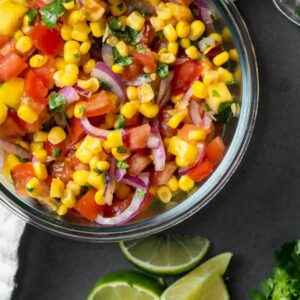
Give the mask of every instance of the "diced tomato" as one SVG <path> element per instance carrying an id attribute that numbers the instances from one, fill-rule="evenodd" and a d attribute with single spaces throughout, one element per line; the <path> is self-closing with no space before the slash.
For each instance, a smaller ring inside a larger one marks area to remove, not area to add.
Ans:
<path id="1" fill-rule="evenodd" d="M 18 124 L 16 120 L 13 115 L 15 114 L 16 116 L 16 112 L 11 110 L 10 110 L 6 119 L 0 126 L 0 138 L 2 138 L 14 136 L 20 136 L 24 133 Z"/>
<path id="2" fill-rule="evenodd" d="M 141 124 L 141 116 L 139 112 L 138 112 L 130 119 L 126 119 L 125 122 L 125 126 L 126 128 L 130 127 L 137 126 L 140 124 Z"/>
<path id="3" fill-rule="evenodd" d="M 103 206 L 98 205 L 95 201 L 95 196 L 96 192 L 95 189 L 90 189 L 76 204 L 74 208 L 77 212 L 88 220 L 91 221 L 95 221 L 97 215 L 101 213 L 103 208 Z"/>
<path id="4" fill-rule="evenodd" d="M 136 58 L 140 63 L 141 64 L 147 68 L 148 68 L 150 72 L 154 72 L 156 71 L 156 67 L 157 65 L 155 60 L 153 56 L 150 54 L 135 52 L 132 53 L 132 54 L 134 58 Z"/>
<path id="5" fill-rule="evenodd" d="M 20 56 L 13 52 L 11 52 L 1 59 L 0 60 L 0 82 L 8 81 L 14 77 L 18 76 L 20 74 L 26 69 L 27 65 Z"/>
<path id="6" fill-rule="evenodd" d="M 144 202 L 141 207 L 140 211 L 142 212 L 146 210 L 150 204 L 151 204 L 154 197 L 155 196 L 150 193 L 148 193 Z"/>
<path id="7" fill-rule="evenodd" d="M 149 47 L 151 47 L 152 44 L 156 35 L 156 33 L 151 24 L 149 23 L 151 22 L 146 22 L 143 29 L 142 34 L 141 43 L 148 46 Z"/>
<path id="8" fill-rule="evenodd" d="M 127 171 L 129 175 L 133 176 L 137 176 L 142 172 L 143 172 L 146 167 L 152 162 L 151 158 L 147 155 L 144 155 L 140 153 L 137 153 L 130 157 L 130 158 L 128 162 L 129 166 L 128 170 Z"/>
<path id="9" fill-rule="evenodd" d="M 1 47 L 0 52 L 0 56 L 3 57 L 13 52 L 14 53 L 16 49 L 15 47 L 16 43 L 15 40 L 11 40 L 2 46 Z"/>
<path id="10" fill-rule="evenodd" d="M 28 34 L 32 40 L 35 47 L 43 53 L 53 57 L 55 57 L 63 50 L 64 42 L 61 37 L 59 30 L 55 28 L 50 30 L 48 27 L 40 24 L 36 24 L 31 30 Z"/>
<path id="11" fill-rule="evenodd" d="M 105 91 L 101 92 L 93 95 L 87 103 L 85 107 L 84 116 L 87 117 L 95 117 L 103 115 L 107 113 L 112 110 L 113 106 L 111 101 L 110 101 L 109 97 Z"/>
<path id="12" fill-rule="evenodd" d="M 196 126 L 192 124 L 184 124 L 182 128 L 178 130 L 178 136 L 183 139 L 187 141 L 190 141 L 188 137 L 190 132 L 194 130 L 197 130 L 198 129 L 197 126 Z"/>
<path id="13" fill-rule="evenodd" d="M 174 77 L 172 81 L 172 95 L 178 95 L 187 91 L 194 80 L 198 79 L 201 73 L 201 63 L 197 61 L 193 60 L 190 60 L 182 64 L 175 67 Z"/>
<path id="14" fill-rule="evenodd" d="M 134 80 L 138 75 L 142 73 L 143 67 L 140 63 L 136 58 L 133 58 L 133 59 L 132 63 L 128 66 L 124 68 L 123 72 L 123 76 L 125 80 L 130 81 Z"/>
<path id="15" fill-rule="evenodd" d="M 34 72 L 33 71 L 29 71 L 26 76 L 24 86 L 24 90 L 25 96 L 29 97 L 43 104 L 47 105 L 48 101 L 47 101 L 46 97 L 48 93 L 48 89 L 44 86 L 43 80 Z"/>
<path id="16" fill-rule="evenodd" d="M 56 145 L 51 144 L 48 140 L 46 143 L 45 141 L 45 149 L 48 155 L 48 156 L 56 158 L 62 157 L 66 154 L 67 150 L 66 146 L 66 142 L 64 141 Z"/>
<path id="17" fill-rule="evenodd" d="M 8 42 L 10 39 L 10 37 L 5 35 L 0 34 L 0 48 L 2 48 L 7 42 L 8 44 Z"/>
<path id="18" fill-rule="evenodd" d="M 163 185 L 168 183 L 168 182 L 172 177 L 177 168 L 177 166 L 175 162 L 168 162 L 167 164 L 166 162 L 165 168 L 163 171 L 155 172 L 153 178 L 153 184 L 159 185 Z"/>
<path id="19" fill-rule="evenodd" d="M 191 171 L 188 174 L 188 176 L 197 182 L 201 182 L 203 180 L 209 175 L 212 173 L 214 166 L 213 162 L 208 159 L 204 159 L 202 162 Z"/>
<path id="20" fill-rule="evenodd" d="M 145 124 L 140 126 L 130 128 L 125 130 L 125 143 L 127 147 L 128 147 L 130 151 L 133 151 L 141 149 L 146 148 L 150 133 L 150 126 L 149 124 Z"/>
<path id="21" fill-rule="evenodd" d="M 78 142 L 80 139 L 84 134 L 84 132 L 82 126 L 80 124 L 80 120 L 74 117 L 70 119 L 70 130 L 71 140 L 72 144 Z"/>
<path id="22" fill-rule="evenodd" d="M 167 105 L 162 108 L 159 113 L 160 128 L 160 132 L 163 137 L 171 137 L 175 135 L 176 135 L 176 129 L 171 128 L 168 124 L 168 120 L 169 121 L 171 117 L 168 111 L 169 109 L 170 111 L 173 107 L 171 105 Z"/>
<path id="23" fill-rule="evenodd" d="M 26 188 L 26 184 L 31 178 L 35 176 L 34 171 L 33 164 L 31 163 L 23 163 L 14 167 L 11 172 L 12 177 L 15 187 L 16 193 L 19 195 L 26 196 L 27 194 Z"/>
<path id="24" fill-rule="evenodd" d="M 19 118 L 16 111 L 11 110 L 9 114 L 9 115 L 14 121 L 20 129 L 21 131 L 22 132 L 31 133 L 39 130 L 41 126 L 41 124 L 40 120 L 38 120 L 32 124 L 30 124 Z"/>
<path id="25" fill-rule="evenodd" d="M 26 2 L 26 6 L 30 9 L 38 9 L 52 2 L 52 0 L 27 0 Z"/>
<path id="26" fill-rule="evenodd" d="M 127 209 L 130 204 L 132 200 L 132 197 L 127 197 L 129 198 L 121 199 L 123 200 L 117 199 L 113 200 L 112 204 L 111 206 L 105 205 L 103 207 L 103 216 L 108 218 L 109 217 L 113 217 L 120 214 L 121 213 L 126 209 Z"/>
<path id="27" fill-rule="evenodd" d="M 207 158 L 211 160 L 214 164 L 216 164 L 220 163 L 224 156 L 226 151 L 226 147 L 223 142 L 222 138 L 218 136 L 207 145 L 206 148 L 205 154 Z"/>
<path id="28" fill-rule="evenodd" d="M 43 66 L 34 70 L 35 74 L 43 81 L 44 86 L 48 89 L 52 89 L 54 85 L 54 81 L 53 76 L 56 70 L 55 66 L 55 62 L 53 58 L 49 58 L 46 64 Z"/>

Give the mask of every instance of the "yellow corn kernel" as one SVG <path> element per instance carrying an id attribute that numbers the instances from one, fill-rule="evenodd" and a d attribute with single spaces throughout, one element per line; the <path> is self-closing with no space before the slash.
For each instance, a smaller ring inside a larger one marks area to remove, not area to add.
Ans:
<path id="1" fill-rule="evenodd" d="M 74 49 L 79 49 L 80 45 L 81 44 L 77 41 L 70 40 L 72 41 L 67 41 L 64 45 L 64 50 L 67 51 Z"/>
<path id="2" fill-rule="evenodd" d="M 167 20 L 171 18 L 173 16 L 171 8 L 164 3 L 162 2 L 160 3 L 155 8 L 156 12 L 158 16 L 161 20 Z"/>
<path id="3" fill-rule="evenodd" d="M 206 102 L 209 107 L 212 111 L 217 112 L 221 103 L 226 102 L 232 101 L 233 99 L 232 95 L 225 82 L 219 82 L 215 83 L 208 86 L 208 97 L 206 98 Z"/>
<path id="4" fill-rule="evenodd" d="M 117 17 L 122 15 L 126 13 L 127 11 L 127 6 L 125 2 L 121 1 L 122 2 L 119 2 L 115 4 L 114 4 L 110 7 L 111 13 L 113 16 Z"/>
<path id="5" fill-rule="evenodd" d="M 215 70 L 209 70 L 205 72 L 203 78 L 203 82 L 205 85 L 209 85 L 210 84 L 218 81 L 219 79 L 219 72 Z"/>
<path id="6" fill-rule="evenodd" d="M 133 29 L 137 31 L 141 31 L 144 26 L 145 20 L 145 19 L 139 12 L 135 11 L 134 11 L 127 17 L 126 22 L 127 26 L 128 26 Z"/>
<path id="7" fill-rule="evenodd" d="M 62 198 L 61 197 L 61 202 L 69 209 L 73 208 L 74 207 L 76 203 L 76 199 L 75 197 L 70 190 L 66 189 L 64 192 L 64 194 Z"/>
<path id="8" fill-rule="evenodd" d="M 119 41 L 117 37 L 115 36 L 110 36 L 106 39 L 106 43 L 111 46 L 114 47 L 116 46 Z"/>
<path id="9" fill-rule="evenodd" d="M 118 183 L 117 187 L 116 188 L 115 194 L 116 194 L 117 199 L 122 199 L 120 200 L 125 199 L 129 195 L 131 191 L 130 187 L 126 184 L 122 183 Z"/>
<path id="10" fill-rule="evenodd" d="M 174 129 L 178 127 L 179 125 L 183 120 L 186 116 L 187 115 L 187 111 L 182 111 L 175 114 L 175 115 L 171 117 L 168 123 L 168 124 L 171 128 L 175 128 Z"/>
<path id="11" fill-rule="evenodd" d="M 66 134 L 64 130 L 60 127 L 57 126 L 52 128 L 51 129 L 48 134 L 48 140 L 51 144 L 56 145 L 62 142 L 66 139 Z"/>
<path id="12" fill-rule="evenodd" d="M 46 63 L 48 59 L 47 57 L 39 54 L 36 54 L 34 55 L 30 58 L 29 63 L 32 68 L 37 68 L 42 67 L 45 63 L 46 65 Z"/>
<path id="13" fill-rule="evenodd" d="M 5 111 L 6 109 L 3 104 L 16 110 L 19 106 L 23 95 L 24 87 L 24 79 L 16 77 L 16 78 L 11 79 L 2 84 L 0 88 L 0 104 L 2 101 L 0 112 L 3 111 L 5 115 Z M 2 114 L 2 121 L 4 116 Z"/>
<path id="14" fill-rule="evenodd" d="M 127 159 L 130 155 L 130 153 L 119 153 L 118 148 L 112 148 L 111 151 L 112 155 L 119 161 L 123 161 Z"/>
<path id="15" fill-rule="evenodd" d="M 191 27 L 190 35 L 189 36 L 190 40 L 194 41 L 200 38 L 204 32 L 205 31 L 205 27 L 204 23 L 199 20 L 197 20 L 192 22 Z"/>
<path id="16" fill-rule="evenodd" d="M 78 80 L 78 86 L 86 90 L 88 90 L 92 92 L 92 93 L 96 92 L 99 88 L 100 85 L 98 80 L 96 78 L 92 77 L 90 79 L 86 80 Z"/>
<path id="17" fill-rule="evenodd" d="M 79 49 L 80 45 L 78 41 L 67 41 L 64 46 L 64 59 L 66 63 L 76 64 L 77 63 L 80 61 L 80 54 Z"/>
<path id="18" fill-rule="evenodd" d="M 222 42 L 222 36 L 219 34 L 214 32 L 212 33 L 211 33 L 207 36 L 215 40 L 218 45 L 220 45 Z"/>
<path id="19" fill-rule="evenodd" d="M 40 162 L 34 162 L 33 165 L 34 173 L 37 178 L 42 181 L 46 179 L 48 176 L 47 170 L 44 164 Z"/>
<path id="20" fill-rule="evenodd" d="M 91 41 L 87 41 L 83 42 L 80 46 L 79 51 L 81 55 L 84 55 L 88 53 L 91 47 Z"/>
<path id="21" fill-rule="evenodd" d="M 52 179 L 50 190 L 50 197 L 53 198 L 62 198 L 64 194 L 65 186 L 64 182 L 58 178 L 53 178 L 55 179 Z"/>
<path id="22" fill-rule="evenodd" d="M 186 48 L 190 47 L 191 43 L 189 39 L 188 38 L 184 38 L 180 40 L 180 44 L 182 48 L 186 49 Z"/>
<path id="23" fill-rule="evenodd" d="M 64 58 L 60 57 L 57 57 L 55 60 L 55 66 L 57 70 L 64 70 L 65 68 L 66 63 L 65 62 Z"/>
<path id="24" fill-rule="evenodd" d="M 76 158 L 77 158 L 83 163 L 87 164 L 92 159 L 93 155 L 90 150 L 84 149 L 80 149 L 79 151 L 79 148 L 76 152 Z"/>
<path id="25" fill-rule="evenodd" d="M 189 163 L 185 158 L 177 156 L 175 159 L 176 164 L 180 167 L 185 168 L 189 165 Z"/>
<path id="26" fill-rule="evenodd" d="M 183 98 L 184 94 L 182 93 L 183 94 L 176 95 L 171 97 L 171 101 L 175 104 L 177 103 Z"/>
<path id="27" fill-rule="evenodd" d="M 85 170 L 78 170 L 73 173 L 73 179 L 74 183 L 80 186 L 83 186 L 87 184 L 88 182 L 88 177 L 90 173 L 89 171 Z"/>
<path id="28" fill-rule="evenodd" d="M 98 205 L 102 206 L 100 205 L 105 205 L 106 203 L 104 196 L 104 191 L 105 190 L 101 189 L 97 191 L 95 195 L 95 201 Z"/>
<path id="29" fill-rule="evenodd" d="M 156 32 L 159 31 L 163 30 L 163 29 L 165 25 L 164 21 L 158 17 L 154 16 L 152 17 L 150 17 L 150 22 L 153 28 Z"/>
<path id="30" fill-rule="evenodd" d="M 76 196 L 80 194 L 81 189 L 80 185 L 77 184 L 72 181 L 69 181 L 66 186 L 67 189 L 71 191 L 74 196 Z"/>
<path id="31" fill-rule="evenodd" d="M 86 149 L 92 153 L 92 154 L 96 154 L 102 151 L 101 140 L 102 139 L 92 137 L 92 136 L 87 135 L 84 140 L 83 142 L 78 149 L 78 150 L 82 149 Z"/>
<path id="32" fill-rule="evenodd" d="M 70 2 L 65 2 L 64 1 L 63 6 L 66 8 L 64 9 L 71 10 L 75 8 L 75 2 L 74 1 L 68 1 Z"/>
<path id="33" fill-rule="evenodd" d="M 176 56 L 172 53 L 163 53 L 159 55 L 159 61 L 166 64 L 171 64 L 175 62 L 176 60 Z"/>
<path id="34" fill-rule="evenodd" d="M 17 30 L 14 34 L 14 36 L 13 36 L 16 41 L 17 41 L 22 37 L 24 36 L 23 32 L 21 30 Z"/>
<path id="35" fill-rule="evenodd" d="M 107 141 L 110 148 L 122 146 L 123 144 L 123 140 L 121 131 L 118 130 L 114 130 L 109 133 L 107 137 Z"/>
<path id="36" fill-rule="evenodd" d="M 33 137 L 33 141 L 36 142 L 46 142 L 48 137 L 48 133 L 46 132 L 40 131 L 36 131 L 38 132 L 34 132 Z"/>
<path id="37" fill-rule="evenodd" d="M 128 47 L 125 42 L 121 41 L 119 41 L 116 46 L 117 49 L 119 53 L 122 57 L 126 57 L 130 54 L 129 53 Z"/>
<path id="38" fill-rule="evenodd" d="M 88 39 L 88 35 L 90 31 L 90 27 L 88 26 L 86 22 L 79 22 L 73 26 L 73 31 L 72 29 L 71 37 L 75 40 L 81 42 L 87 41 Z"/>
<path id="39" fill-rule="evenodd" d="M 127 119 L 131 119 L 137 112 L 139 107 L 139 105 L 138 101 L 131 101 L 126 103 L 122 106 L 120 111 L 123 116 Z"/>
<path id="40" fill-rule="evenodd" d="M 1 100 L 0 105 L 0 125 L 6 120 L 8 112 L 8 108 L 7 108 L 6 104 L 4 104 Z"/>
<path id="41" fill-rule="evenodd" d="M 121 23 L 121 27 L 120 30 L 123 31 L 125 30 L 126 26 L 126 16 L 124 15 L 119 17 L 118 16 L 118 21 L 122 22 Z"/>
<path id="42" fill-rule="evenodd" d="M 71 12 L 69 16 L 67 21 L 69 25 L 73 26 L 80 22 L 83 22 L 85 20 L 85 16 L 83 12 L 83 10 L 75 10 Z"/>
<path id="43" fill-rule="evenodd" d="M 234 79 L 234 77 L 232 73 L 226 69 L 225 68 L 219 67 L 217 71 L 218 71 L 219 75 L 219 80 L 220 80 L 226 83 L 232 82 Z"/>
<path id="44" fill-rule="evenodd" d="M 179 188 L 184 191 L 188 191 L 194 187 L 195 183 L 188 175 L 186 175 L 182 176 L 179 180 Z"/>
<path id="45" fill-rule="evenodd" d="M 27 26 L 23 25 L 21 29 L 24 34 L 28 34 L 30 32 L 31 28 L 31 26 Z M 26 15 L 24 18 L 25 20 Z"/>
<path id="46" fill-rule="evenodd" d="M 40 195 L 41 191 L 41 185 L 39 180 L 35 177 L 32 177 L 26 184 L 26 190 L 29 195 L 33 197 L 36 197 Z"/>
<path id="47" fill-rule="evenodd" d="M 174 26 L 175 29 L 177 22 L 177 21 L 175 17 L 174 16 L 169 19 L 164 21 L 165 25 L 169 25 L 170 24 Z"/>
<path id="48" fill-rule="evenodd" d="M 159 106 L 157 104 L 150 102 L 146 103 L 142 103 L 139 108 L 139 112 L 144 116 L 148 118 L 152 118 L 156 117 L 159 111 Z"/>
<path id="49" fill-rule="evenodd" d="M 122 74 L 124 69 L 121 65 L 117 64 L 114 64 L 112 67 L 112 71 L 117 74 Z"/>
<path id="50" fill-rule="evenodd" d="M 72 34 L 73 27 L 67 24 L 63 24 L 61 28 L 61 36 L 63 40 L 68 41 L 72 40 L 71 34 Z"/>
<path id="51" fill-rule="evenodd" d="M 229 42 L 232 41 L 232 36 L 230 31 L 229 28 L 225 27 L 224 27 L 222 31 L 222 35 L 223 39 L 225 42 Z"/>
<path id="52" fill-rule="evenodd" d="M 164 27 L 163 32 L 166 38 L 169 42 L 175 42 L 177 39 L 177 33 L 173 25 L 172 24 L 168 24 L 168 25 Z"/>
<path id="53" fill-rule="evenodd" d="M 172 192 L 176 192 L 179 188 L 178 181 L 176 177 L 177 176 L 172 176 L 172 177 L 168 182 L 167 184 L 169 188 Z"/>
<path id="54" fill-rule="evenodd" d="M 20 105 L 17 112 L 19 118 L 30 124 L 32 124 L 38 120 L 39 115 L 28 105 Z"/>
<path id="55" fill-rule="evenodd" d="M 206 86 L 200 81 L 198 80 L 193 84 L 192 88 L 193 96 L 197 97 L 195 98 L 204 99 L 207 95 L 207 91 Z"/>
<path id="56" fill-rule="evenodd" d="M 25 53 L 31 49 L 33 45 L 31 40 L 30 37 L 26 36 L 22 36 L 17 42 L 16 44 L 16 48 L 19 52 L 24 53 Z"/>
<path id="57" fill-rule="evenodd" d="M 138 92 L 137 88 L 133 86 L 130 86 L 126 88 L 126 92 L 127 98 L 131 101 L 137 100 L 138 98 Z"/>
<path id="58" fill-rule="evenodd" d="M 56 211 L 56 213 L 60 216 L 66 215 L 68 211 L 68 208 L 63 204 L 59 205 L 59 206 Z"/>
<path id="59" fill-rule="evenodd" d="M 193 130 L 189 132 L 188 139 L 194 141 L 205 141 L 206 137 L 206 133 L 205 130 L 199 129 L 197 130 Z"/>
<path id="60" fill-rule="evenodd" d="M 95 67 L 96 64 L 96 60 L 94 59 L 89 59 L 83 66 L 83 70 L 85 74 L 90 74 Z"/>
<path id="61" fill-rule="evenodd" d="M 168 49 L 166 48 L 163 48 L 159 49 L 159 50 L 157 54 L 158 54 L 158 58 L 159 56 L 160 55 L 166 53 L 167 53 Z"/>
<path id="62" fill-rule="evenodd" d="M 47 160 L 47 154 L 46 150 L 42 149 L 35 151 L 31 154 L 40 162 L 45 163 Z"/>
<path id="63" fill-rule="evenodd" d="M 90 28 L 93 36 L 98 38 L 103 36 L 104 35 L 105 27 L 105 23 L 106 19 L 104 17 L 98 22 L 91 22 L 90 24 Z"/>
<path id="64" fill-rule="evenodd" d="M 223 52 L 219 54 L 213 58 L 213 62 L 216 66 L 220 66 L 228 62 L 229 58 L 229 53 L 227 51 L 223 51 Z"/>
<path id="65" fill-rule="evenodd" d="M 178 52 L 178 48 L 179 46 L 177 42 L 169 42 L 168 45 L 168 52 L 174 55 L 175 56 L 176 56 Z"/>
<path id="66" fill-rule="evenodd" d="M 21 163 L 19 159 L 16 155 L 9 153 L 6 158 L 5 161 L 3 169 L 3 175 L 8 178 L 10 177 L 10 173 L 13 168 Z"/>
<path id="67" fill-rule="evenodd" d="M 99 190 L 103 189 L 105 184 L 105 176 L 102 172 L 102 174 L 98 174 L 94 172 L 89 172 L 88 177 L 88 184 L 89 184 L 95 188 Z"/>
<path id="68" fill-rule="evenodd" d="M 198 58 L 199 54 L 198 49 L 194 46 L 192 45 L 185 49 L 185 52 L 188 57 L 194 60 Z"/>
<path id="69" fill-rule="evenodd" d="M 154 96 L 154 92 L 150 84 L 146 83 L 143 83 L 142 85 L 138 87 L 138 96 L 140 100 L 141 103 L 145 103 L 149 102 L 153 100 L 155 95 Z"/>
<path id="70" fill-rule="evenodd" d="M 30 151 L 31 153 L 35 152 L 39 150 L 44 150 L 44 143 L 42 142 L 31 142 L 30 145 Z"/>
<path id="71" fill-rule="evenodd" d="M 110 166 L 110 163 L 106 161 L 98 161 L 96 167 L 99 171 L 104 172 L 108 170 L 109 170 Z"/>
<path id="72" fill-rule="evenodd" d="M 172 193 L 169 188 L 170 187 L 168 187 L 164 185 L 159 187 L 158 187 L 157 191 L 157 195 L 160 200 L 164 203 L 169 203 L 172 198 Z"/>
<path id="73" fill-rule="evenodd" d="M 177 23 L 176 28 L 177 35 L 178 37 L 183 39 L 188 37 L 190 33 L 190 27 L 189 23 L 184 21 L 181 21 Z"/>
<path id="74" fill-rule="evenodd" d="M 61 82 L 62 86 L 72 86 L 76 83 L 78 79 L 78 75 L 74 73 L 66 73 L 66 71 L 64 75 L 61 79 Z"/>
<path id="75" fill-rule="evenodd" d="M 75 75 L 79 74 L 79 69 L 77 65 L 75 64 L 66 64 L 65 67 L 65 75 L 68 74 L 77 74 Z"/>
<path id="76" fill-rule="evenodd" d="M 194 18 L 192 13 L 189 7 L 185 5 L 173 5 L 173 14 L 177 21 L 182 21 L 191 22 Z"/>
<path id="77" fill-rule="evenodd" d="M 229 52 L 230 59 L 234 61 L 238 61 L 239 59 L 238 53 L 236 49 L 230 49 Z"/>
<path id="78" fill-rule="evenodd" d="M 28 15 L 25 15 L 23 19 L 23 26 L 27 26 L 30 27 L 29 24 L 30 24 L 30 20 Z"/>
<path id="79" fill-rule="evenodd" d="M 99 158 L 96 156 L 94 156 L 94 158 L 93 156 L 89 162 L 90 169 L 93 171 L 96 169 L 97 169 L 97 163 L 99 162 Z"/>
<path id="80" fill-rule="evenodd" d="M 78 102 L 77 102 L 74 108 L 74 116 L 77 118 L 81 119 L 83 116 L 85 109 L 86 103 L 88 102 L 84 101 L 80 101 Z"/>
<path id="81" fill-rule="evenodd" d="M 87 17 L 88 20 L 92 22 L 97 22 L 101 20 L 101 19 L 104 15 L 107 8 L 108 7 L 107 2 L 102 1 L 90 0 L 85 2 Z"/>

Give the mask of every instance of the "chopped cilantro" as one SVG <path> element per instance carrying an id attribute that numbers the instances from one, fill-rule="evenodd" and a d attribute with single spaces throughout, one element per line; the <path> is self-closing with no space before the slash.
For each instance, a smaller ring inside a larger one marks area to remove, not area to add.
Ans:
<path id="1" fill-rule="evenodd" d="M 101 172 L 98 168 L 94 168 L 93 171 L 94 172 L 99 175 L 101 174 Z"/>
<path id="2" fill-rule="evenodd" d="M 146 193 L 146 190 L 141 189 L 137 189 L 139 190 L 136 190 L 137 196 L 139 198 L 143 198 Z"/>
<path id="3" fill-rule="evenodd" d="M 49 96 L 48 102 L 50 111 L 56 111 L 54 112 L 65 110 L 66 106 L 67 106 L 67 102 L 63 94 L 59 94 L 55 92 L 52 92 Z"/>
<path id="4" fill-rule="evenodd" d="M 231 108 L 231 102 L 224 102 L 220 104 L 219 108 L 219 112 L 218 119 L 222 124 L 226 124 L 230 122 L 230 121 L 233 117 L 233 114 Z"/>
<path id="5" fill-rule="evenodd" d="M 79 59 L 80 58 L 80 54 L 78 53 L 76 53 L 73 55 L 75 59 Z"/>
<path id="6" fill-rule="evenodd" d="M 30 193 L 34 191 L 34 188 L 30 188 L 26 187 L 26 191 Z"/>
<path id="7" fill-rule="evenodd" d="M 122 22 L 114 17 L 110 17 L 108 20 L 108 25 L 110 30 L 112 31 L 116 31 L 120 30 L 122 26 Z M 122 4 L 123 6 L 123 3 L 119 3 Z"/>
<path id="8" fill-rule="evenodd" d="M 28 162 L 28 159 L 23 157 L 17 156 L 19 160 L 21 163 L 25 163 Z"/>
<path id="9" fill-rule="evenodd" d="M 99 84 L 101 89 L 109 91 L 113 88 L 109 85 L 109 84 L 102 80 L 99 80 Z"/>
<path id="10" fill-rule="evenodd" d="M 119 114 L 118 118 L 115 125 L 116 129 L 123 129 L 125 126 L 125 119 L 123 115 L 121 114 Z"/>
<path id="11" fill-rule="evenodd" d="M 237 81 L 233 79 L 233 80 L 227 82 L 226 84 L 229 85 L 236 85 L 237 83 Z"/>
<path id="12" fill-rule="evenodd" d="M 62 0 L 55 0 L 49 4 L 45 6 L 40 9 L 40 13 L 41 15 L 42 21 L 47 27 L 52 28 L 55 26 L 58 20 L 65 12 L 66 11 L 63 5 L 63 4 Z"/>
<path id="13" fill-rule="evenodd" d="M 117 153 L 126 153 L 127 152 L 125 148 L 121 146 L 119 147 L 117 147 Z"/>
<path id="14" fill-rule="evenodd" d="M 55 159 L 60 157 L 62 153 L 62 149 L 53 149 L 52 152 L 52 157 L 55 158 Z"/>
<path id="15" fill-rule="evenodd" d="M 120 3 L 116 5 L 119 10 L 122 11 L 124 6 L 124 5 L 121 1 Z"/>
<path id="16" fill-rule="evenodd" d="M 147 49 L 148 48 L 143 45 L 141 43 L 139 46 L 138 44 L 136 48 L 137 52 L 142 53 L 146 53 Z"/>
<path id="17" fill-rule="evenodd" d="M 126 169 L 130 166 L 125 162 L 123 161 L 118 161 L 117 163 L 117 167 L 120 169 Z"/>
<path id="18" fill-rule="evenodd" d="M 212 90 L 211 95 L 213 97 L 218 97 L 219 98 L 220 97 L 219 93 L 215 90 Z"/>
<path id="19" fill-rule="evenodd" d="M 164 35 L 162 31 L 158 31 L 157 34 L 158 37 L 160 41 L 162 41 L 164 37 Z"/>
<path id="20" fill-rule="evenodd" d="M 167 64 L 158 64 L 157 69 L 157 74 L 163 79 L 167 78 L 169 74 L 169 68 Z"/>
<path id="21" fill-rule="evenodd" d="M 296 7 L 295 9 L 295 13 L 299 18 L 300 16 L 300 7 Z"/>
<path id="22" fill-rule="evenodd" d="M 112 30 L 112 33 L 117 37 L 120 39 L 122 39 L 127 43 L 132 44 L 130 45 L 135 45 L 139 43 L 140 39 L 138 32 L 127 26 L 126 27 L 124 31 L 118 30 Z"/>
<path id="23" fill-rule="evenodd" d="M 26 15 L 28 16 L 29 20 L 29 25 L 32 26 L 33 26 L 36 20 L 37 16 L 37 10 L 33 9 L 33 10 L 28 11 Z"/>
<path id="24" fill-rule="evenodd" d="M 116 47 L 113 47 L 112 49 L 114 58 L 114 62 L 117 63 L 123 67 L 126 66 L 130 65 L 132 62 L 132 58 L 130 57 L 122 57 Z"/>

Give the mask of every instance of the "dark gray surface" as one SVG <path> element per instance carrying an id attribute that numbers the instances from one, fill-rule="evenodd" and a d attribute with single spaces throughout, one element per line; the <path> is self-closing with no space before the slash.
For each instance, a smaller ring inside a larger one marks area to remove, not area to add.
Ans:
<path id="1" fill-rule="evenodd" d="M 275 9 L 270 0 L 239 0 L 237 4 L 250 30 L 257 53 L 261 79 L 261 96 L 257 124 L 251 144 L 243 161 L 234 176 L 213 202 L 191 218 L 170 231 L 178 233 L 197 233 L 209 238 L 213 243 L 212 253 L 218 253 L 228 249 L 235 253 L 229 272 L 229 285 L 233 299 L 248 299 L 247 291 L 257 286 L 261 279 L 270 273 L 273 262 L 272 253 L 275 248 L 286 240 L 300 237 L 300 203 L 299 199 L 300 157 L 300 80 L 300 29 L 284 18 Z M 116 244 L 88 244 L 65 240 L 49 235 L 28 225 L 21 249 L 21 269 L 18 275 L 18 287 L 13 300 L 83 300 L 97 279 L 107 272 L 130 267 L 121 254 Z"/>

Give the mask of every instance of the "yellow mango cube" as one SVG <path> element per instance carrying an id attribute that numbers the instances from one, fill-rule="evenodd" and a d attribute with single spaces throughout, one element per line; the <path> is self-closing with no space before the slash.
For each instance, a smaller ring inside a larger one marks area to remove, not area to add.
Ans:
<path id="1" fill-rule="evenodd" d="M 231 93 L 228 88 L 226 84 L 223 82 L 217 82 L 219 83 L 215 83 L 208 86 L 208 97 L 206 98 L 206 102 L 212 111 L 217 112 L 221 103 L 231 101 L 233 100 L 232 97 Z"/>

